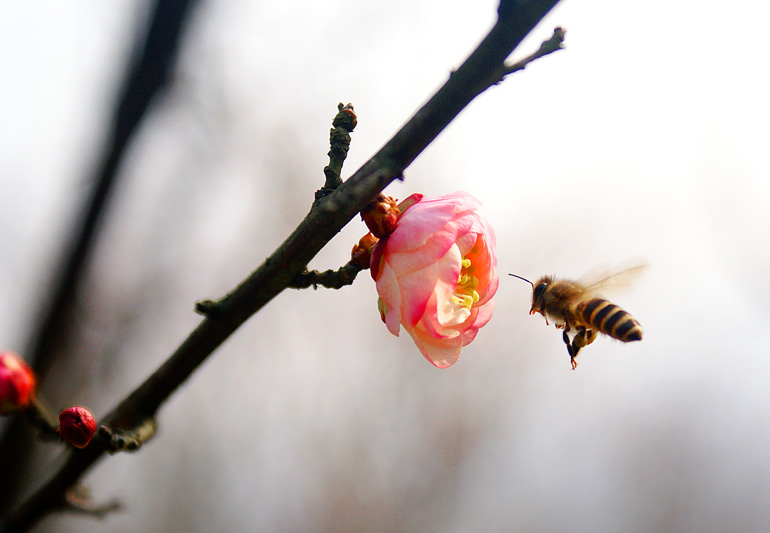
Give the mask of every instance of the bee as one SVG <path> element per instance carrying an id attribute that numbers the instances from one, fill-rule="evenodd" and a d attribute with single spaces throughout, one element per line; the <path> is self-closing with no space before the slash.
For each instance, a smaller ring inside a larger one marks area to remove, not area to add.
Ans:
<path id="1" fill-rule="evenodd" d="M 646 266 L 641 265 L 605 276 L 594 282 L 576 281 L 556 278 L 548 275 L 542 277 L 535 283 L 515 274 L 508 274 L 530 283 L 533 288 L 532 306 L 529 314 L 541 313 L 545 318 L 547 326 L 550 318 L 558 329 L 563 329 L 563 339 L 567 347 L 573 370 L 577 367 L 576 357 L 582 348 L 592 343 L 600 332 L 623 342 L 638 341 L 642 339 L 642 329 L 639 323 L 631 314 L 600 296 L 602 290 L 625 285 Z M 569 333 L 573 333 L 572 340 Z"/>

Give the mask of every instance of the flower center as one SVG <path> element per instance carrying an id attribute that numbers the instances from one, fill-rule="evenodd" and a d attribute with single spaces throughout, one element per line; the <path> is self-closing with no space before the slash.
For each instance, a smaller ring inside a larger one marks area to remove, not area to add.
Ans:
<path id="1" fill-rule="evenodd" d="M 472 274 L 473 270 L 471 261 L 466 258 L 462 258 L 462 267 L 452 299 L 459 305 L 469 310 L 473 304 L 479 301 L 480 297 L 476 289 L 479 283 L 479 279 Z"/>
<path id="2" fill-rule="evenodd" d="M 461 271 L 453 294 L 448 300 L 445 305 L 443 316 L 449 317 L 448 320 L 442 322 L 444 326 L 451 326 L 463 323 L 471 315 L 470 311 L 473 304 L 479 301 L 480 297 L 476 289 L 479 283 L 479 279 L 472 274 L 474 269 L 471 261 L 467 258 L 463 258 Z"/>

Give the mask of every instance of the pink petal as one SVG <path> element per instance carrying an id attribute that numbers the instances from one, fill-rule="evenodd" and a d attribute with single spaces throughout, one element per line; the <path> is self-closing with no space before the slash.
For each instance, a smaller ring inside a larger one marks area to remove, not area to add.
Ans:
<path id="1" fill-rule="evenodd" d="M 446 329 L 440 321 L 438 315 L 438 310 L 447 300 L 453 296 L 460 271 L 461 256 L 457 247 L 453 246 L 447 254 L 439 260 L 436 266 L 440 271 L 437 281 L 432 288 L 432 296 L 426 309 L 421 321 L 422 325 L 429 333 L 438 338 L 444 338 L 456 336 L 454 328 Z"/>
<path id="2" fill-rule="evenodd" d="M 379 278 L 376 283 L 377 291 L 379 296 L 386 305 L 386 311 L 385 322 L 388 329 L 392 334 L 398 336 L 400 328 L 401 316 L 400 312 L 401 306 L 401 294 L 397 277 L 394 272 L 386 262 L 383 262 Z"/>
<path id="3" fill-rule="evenodd" d="M 423 355 L 430 363 L 439 368 L 446 368 L 454 364 L 459 358 L 463 344 L 462 338 L 458 337 L 451 339 L 437 339 L 419 329 L 408 330 L 416 345 Z"/>
<path id="4" fill-rule="evenodd" d="M 491 318 L 494 310 L 494 301 L 492 300 L 483 306 L 478 308 L 474 308 L 474 311 L 477 311 L 472 326 L 462 332 L 460 336 L 463 341 L 463 345 L 467 345 L 474 339 L 480 328 L 487 324 Z"/>
<path id="5" fill-rule="evenodd" d="M 455 235 L 468 232 L 474 222 L 468 217 L 460 216 L 464 212 L 473 213 L 469 208 L 456 205 L 448 201 L 429 200 L 423 199 L 422 201 L 414 205 L 400 217 L 398 229 L 390 236 L 389 248 L 393 252 L 406 252 L 422 246 L 432 237 L 444 229 L 446 225 L 450 225 L 449 233 Z"/>

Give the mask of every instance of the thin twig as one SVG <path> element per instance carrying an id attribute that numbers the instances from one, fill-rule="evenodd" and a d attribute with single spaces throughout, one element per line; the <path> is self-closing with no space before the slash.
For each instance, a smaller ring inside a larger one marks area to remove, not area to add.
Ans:
<path id="1" fill-rule="evenodd" d="M 55 441 L 59 439 L 58 428 L 58 422 L 50 413 L 48 409 L 44 406 L 38 395 L 36 395 L 28 406 L 24 410 L 23 414 L 31 425 L 38 431 L 39 438 L 44 441 Z"/>
<path id="2" fill-rule="evenodd" d="M 109 414 L 101 424 L 123 430 L 130 430 L 155 414 L 160 407 L 206 358 L 247 319 L 285 289 L 327 243 L 365 206 L 390 183 L 402 175 L 403 171 L 476 96 L 498 81 L 497 75 L 506 58 L 558 0 L 502 1 L 500 7 L 500 17 L 486 38 L 440 90 L 425 104 L 389 142 L 349 179 L 317 204 L 295 230 L 266 261 L 234 290 L 219 302 L 222 315 L 206 317 L 168 360 Z M 55 476 L 28 499 L 5 526 L 7 532 L 27 529 L 53 508 L 62 502 L 64 491 L 76 484 L 85 471 L 103 456 L 104 451 L 94 445 L 80 450 L 74 450 Z"/>
<path id="3" fill-rule="evenodd" d="M 321 197 L 325 196 L 342 184 L 341 173 L 343 164 L 347 156 L 351 140 L 350 134 L 357 124 L 357 119 L 352 104 L 343 105 L 341 102 L 338 106 L 338 112 L 332 123 L 333 127 L 330 132 L 330 150 L 328 154 L 330 161 L 329 165 L 324 168 L 324 172 L 326 179 L 324 187 L 316 193 L 316 200 L 320 200 Z"/>
<path id="4" fill-rule="evenodd" d="M 326 288 L 335 289 L 339 289 L 345 286 L 350 285 L 354 282 L 358 274 L 363 268 L 355 263 L 350 262 L 335 271 L 330 269 L 322 272 L 316 270 L 308 271 L 306 270 L 298 274 L 287 286 L 287 288 L 303 289 L 312 286 L 315 288 L 320 285 Z"/>
<path id="5" fill-rule="evenodd" d="M 517 62 L 510 65 L 506 65 L 500 79 L 501 81 L 508 75 L 521 70 L 524 70 L 528 64 L 544 56 L 564 49 L 563 43 L 566 31 L 560 27 L 556 27 L 551 38 L 543 42 L 537 51 Z"/>

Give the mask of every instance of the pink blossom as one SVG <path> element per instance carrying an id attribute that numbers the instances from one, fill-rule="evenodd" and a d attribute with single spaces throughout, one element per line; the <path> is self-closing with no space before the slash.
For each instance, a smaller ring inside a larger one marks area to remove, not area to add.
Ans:
<path id="1" fill-rule="evenodd" d="M 479 212 L 481 203 L 465 191 L 434 198 L 424 198 L 420 195 L 413 195 L 400 204 L 402 211 L 394 232 L 376 244 L 372 252 L 371 271 L 377 287 L 381 316 L 390 332 L 398 337 L 401 325 L 409 333 L 424 356 L 436 367 L 447 368 L 456 362 L 463 347 L 474 339 L 478 331 L 491 318 L 494 306 L 492 298 L 498 287 L 494 234 L 487 220 Z"/>

